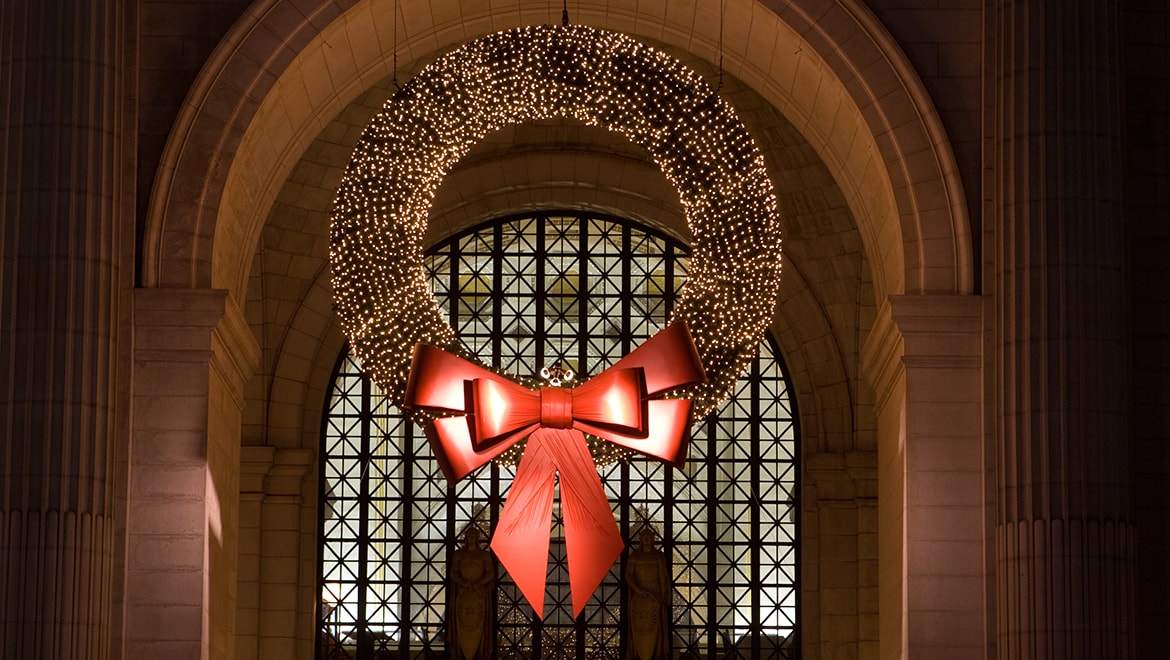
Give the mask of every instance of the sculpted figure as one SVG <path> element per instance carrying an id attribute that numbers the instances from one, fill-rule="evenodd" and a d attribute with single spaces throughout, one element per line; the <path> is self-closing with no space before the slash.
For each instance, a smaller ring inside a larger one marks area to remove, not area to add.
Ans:
<path id="1" fill-rule="evenodd" d="M 494 645 L 492 598 L 496 573 L 494 561 L 489 551 L 479 547 L 479 530 L 472 524 L 465 532 L 465 546 L 454 553 L 450 568 L 450 577 L 452 594 L 447 614 L 449 645 L 453 660 L 486 660 L 491 657 Z"/>
<path id="2" fill-rule="evenodd" d="M 670 579 L 664 553 L 654 547 L 654 531 L 648 525 L 641 530 L 638 548 L 629 553 L 626 570 L 626 582 L 628 590 L 628 647 L 627 660 L 665 660 L 670 657 L 669 621 L 670 617 Z"/>

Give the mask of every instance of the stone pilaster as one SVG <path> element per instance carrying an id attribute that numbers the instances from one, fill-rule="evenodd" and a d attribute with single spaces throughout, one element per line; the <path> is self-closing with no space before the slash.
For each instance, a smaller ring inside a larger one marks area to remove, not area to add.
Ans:
<path id="1" fill-rule="evenodd" d="M 183 659 L 234 658 L 235 640 L 240 481 L 240 434 L 244 384 L 259 361 L 259 349 L 238 309 L 223 290 L 139 289 L 135 297 L 134 382 L 127 552 L 125 658 L 160 657 Z"/>
<path id="2" fill-rule="evenodd" d="M 117 366 L 128 345 L 126 292 L 130 289 L 133 234 L 133 108 L 127 73 L 134 41 L 132 4 L 112 0 L 62 4 L 30 0 L 0 2 L 0 490 L 0 658 L 109 658 L 115 618 L 112 610 L 117 479 L 115 456 L 120 454 L 123 400 L 128 377 Z"/>
<path id="3" fill-rule="evenodd" d="M 262 529 L 265 478 L 272 467 L 276 449 L 270 446 L 245 445 L 241 448 L 239 530 L 239 562 L 237 599 L 236 660 L 257 660 L 261 597 Z"/>
<path id="4" fill-rule="evenodd" d="M 939 295 L 892 296 L 880 309 L 877 321 L 862 353 L 863 368 L 872 378 L 876 394 L 879 431 L 878 466 L 879 620 L 881 658 L 985 658 L 986 591 L 983 556 L 987 548 L 983 414 L 982 299 L 977 296 Z"/>
<path id="5" fill-rule="evenodd" d="M 300 634 L 298 623 L 298 591 L 301 581 L 300 576 L 302 545 L 302 497 L 305 477 L 311 472 L 316 452 L 306 449 L 280 448 L 275 454 L 273 466 L 266 477 L 263 509 L 261 547 L 264 560 L 260 573 L 260 593 L 261 617 L 259 623 L 259 658 L 286 658 L 298 656 L 297 641 Z"/>
<path id="6" fill-rule="evenodd" d="M 802 571 L 805 594 L 802 633 L 807 641 L 806 650 L 811 658 L 850 660 L 878 657 L 878 621 L 877 458 L 874 452 L 809 454 L 805 456 L 804 537 L 810 541 L 803 548 L 804 565 Z"/>
<path id="7" fill-rule="evenodd" d="M 1133 535 L 1130 493 L 1130 434 L 1127 421 L 1128 356 L 1125 299 L 1125 220 L 1122 203 L 1121 114 L 1118 3 L 1100 0 L 1091 2 L 1000 2 L 995 4 L 995 67 L 991 75 L 996 124 L 989 154 L 994 267 L 989 274 L 989 290 L 994 292 L 995 389 L 997 452 L 997 646 L 999 658 L 1133 658 Z"/>
<path id="8" fill-rule="evenodd" d="M 304 638 L 298 622 L 298 591 L 301 587 L 303 496 L 306 476 L 311 472 L 316 453 L 310 450 L 261 446 L 243 446 L 241 455 L 240 558 L 237 633 L 237 660 L 304 657 L 312 654 L 312 649 L 298 648 L 298 637 Z"/>

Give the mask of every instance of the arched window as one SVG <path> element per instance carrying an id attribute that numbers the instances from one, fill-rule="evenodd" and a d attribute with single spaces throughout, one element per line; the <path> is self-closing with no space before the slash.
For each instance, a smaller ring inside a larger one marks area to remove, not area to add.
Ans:
<path id="1" fill-rule="evenodd" d="M 797 434 L 783 366 L 773 341 L 767 338 L 730 398 L 694 429 L 686 467 L 680 471 L 640 457 L 606 454 L 598 469 L 626 543 L 646 523 L 658 532 L 673 572 L 673 649 L 700 657 L 797 658 Z M 422 432 L 391 406 L 347 353 L 339 359 L 323 422 L 321 501 L 321 658 L 415 658 L 444 652 L 445 567 L 464 529 L 473 523 L 490 530 L 499 516 L 515 467 L 500 459 L 449 489 Z M 688 252 L 680 242 L 627 220 L 582 213 L 547 213 L 504 218 L 476 227 L 433 248 L 425 260 L 434 292 L 465 345 L 483 361 L 512 374 L 532 376 L 543 366 L 562 361 L 584 376 L 601 372 L 665 325 L 686 276 Z M 578 619 L 573 621 L 559 509 L 554 511 L 545 618 L 538 619 L 501 568 L 496 596 L 498 658 L 624 658 L 622 555 Z"/>

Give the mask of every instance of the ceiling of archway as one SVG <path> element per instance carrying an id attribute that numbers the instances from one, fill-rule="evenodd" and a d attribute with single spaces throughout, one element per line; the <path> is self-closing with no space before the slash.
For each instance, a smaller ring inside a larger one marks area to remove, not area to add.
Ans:
<path id="1" fill-rule="evenodd" d="M 451 172 L 438 191 L 432 213 L 427 245 L 486 217 L 537 206 L 560 205 L 600 208 L 642 219 L 684 239 L 688 236 L 676 192 L 643 149 L 614 133 L 568 120 L 553 120 L 509 128 L 483 139 Z M 833 250 L 810 247 L 820 237 L 835 236 L 845 254 L 861 250 L 855 220 L 831 173 L 810 143 L 792 123 L 758 94 L 729 75 L 724 75 L 722 93 L 734 106 L 763 151 L 780 203 L 786 254 L 803 261 L 830 256 Z M 286 181 L 266 221 L 261 249 L 274 250 L 286 243 L 274 237 L 289 230 L 317 237 L 310 255 L 325 259 L 329 208 L 355 144 L 372 115 L 392 93 L 393 81 L 386 79 L 373 86 L 340 112 L 312 141 Z M 714 81 L 718 74 L 709 63 L 659 43 L 652 43 Z M 307 244 L 305 239 L 294 243 L 300 253 Z M 577 188 L 578 195 L 565 194 L 565 187 Z M 494 197 L 491 204 L 473 204 Z"/>

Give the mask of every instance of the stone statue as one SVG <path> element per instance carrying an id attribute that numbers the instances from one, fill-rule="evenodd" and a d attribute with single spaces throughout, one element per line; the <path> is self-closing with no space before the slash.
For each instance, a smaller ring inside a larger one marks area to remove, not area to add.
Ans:
<path id="1" fill-rule="evenodd" d="M 640 532 L 638 548 L 630 552 L 627 562 L 625 577 L 628 593 L 628 645 L 627 660 L 665 660 L 670 658 L 670 643 L 669 630 L 671 595 L 670 578 L 664 552 L 654 548 L 654 530 L 645 525 Z"/>
<path id="2" fill-rule="evenodd" d="M 479 529 L 474 525 L 469 525 L 465 533 L 465 546 L 453 554 L 450 569 L 451 594 L 447 615 L 449 649 L 453 660 L 487 660 L 492 656 L 494 641 L 492 598 L 496 573 L 494 561 L 489 551 L 479 547 Z"/>

